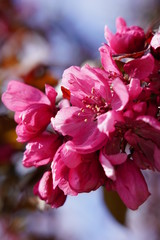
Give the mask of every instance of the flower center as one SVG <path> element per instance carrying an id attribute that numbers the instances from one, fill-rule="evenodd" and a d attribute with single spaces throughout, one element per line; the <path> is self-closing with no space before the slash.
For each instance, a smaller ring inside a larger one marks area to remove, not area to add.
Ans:
<path id="1" fill-rule="evenodd" d="M 91 91 L 90 95 L 84 97 L 82 101 L 83 105 L 82 109 L 81 107 L 81 112 L 78 113 L 78 115 L 79 117 L 82 113 L 85 114 L 86 119 L 85 117 L 84 121 L 87 122 L 87 115 L 92 115 L 93 117 L 94 122 L 98 116 L 108 111 L 109 110 L 109 106 L 105 100 L 100 94 L 96 92 L 94 88 L 92 88 Z"/>

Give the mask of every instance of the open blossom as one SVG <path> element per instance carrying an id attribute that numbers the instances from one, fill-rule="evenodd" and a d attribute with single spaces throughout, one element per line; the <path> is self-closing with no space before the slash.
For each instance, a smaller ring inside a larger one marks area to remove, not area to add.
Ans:
<path id="1" fill-rule="evenodd" d="M 81 154 L 77 153 L 75 148 L 72 142 L 68 141 L 65 145 L 64 143 L 58 150 L 54 158 L 52 166 L 53 182 L 53 187 L 56 188 L 57 186 L 67 195 L 76 195 L 79 193 L 85 192 L 89 192 L 95 190 L 101 186 L 104 182 L 104 174 L 101 165 L 98 160 L 98 154 L 97 152 L 86 154 Z"/>
<path id="2" fill-rule="evenodd" d="M 46 203 L 51 205 L 53 208 L 57 208 L 63 205 L 66 199 L 66 194 L 65 196 L 62 190 L 60 190 L 57 186 L 54 190 L 53 187 L 52 176 L 51 171 L 46 171 L 43 175 L 39 182 L 34 186 L 34 194 L 40 197 L 41 200 L 45 200 Z"/>
<path id="3" fill-rule="evenodd" d="M 56 112 L 55 101 L 57 93 L 50 85 L 46 85 L 46 94 L 35 88 L 18 81 L 11 81 L 8 85 L 7 91 L 2 95 L 2 100 L 6 107 L 11 110 L 15 112 L 15 119 L 18 124 L 16 131 L 18 136 L 17 140 L 20 142 L 25 142 L 36 136 L 41 132 L 44 131 L 47 126 L 50 122 L 51 117 L 53 117 Z"/>
<path id="4" fill-rule="evenodd" d="M 76 149 L 82 153 L 92 152 L 97 150 L 101 148 L 105 143 L 107 139 L 107 135 L 103 133 L 101 129 L 104 128 L 107 133 L 114 131 L 114 123 L 119 120 L 121 120 L 121 115 L 120 111 L 125 107 L 129 98 L 128 92 L 126 87 L 118 76 L 112 79 L 112 92 L 109 84 L 109 75 L 104 71 L 100 69 L 96 68 L 92 68 L 88 65 L 86 65 L 82 68 L 76 67 L 72 67 L 66 70 L 65 70 L 62 81 L 62 85 L 70 92 L 70 100 L 72 106 L 60 109 L 52 121 L 53 128 L 61 133 L 65 136 L 67 135 L 71 137 Z"/>
<path id="5" fill-rule="evenodd" d="M 117 30 L 116 34 L 113 34 L 106 25 L 105 30 L 105 37 L 110 47 L 113 52 L 118 54 L 121 53 L 131 53 L 140 51 L 144 49 L 145 39 L 145 34 L 143 29 L 137 26 L 133 26 L 127 27 L 125 20 L 123 18 L 119 17 L 118 19 L 117 17 L 116 24 Z"/>

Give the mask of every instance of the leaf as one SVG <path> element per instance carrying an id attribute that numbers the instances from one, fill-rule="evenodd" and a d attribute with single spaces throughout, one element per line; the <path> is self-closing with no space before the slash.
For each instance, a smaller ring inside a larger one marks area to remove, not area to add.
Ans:
<path id="1" fill-rule="evenodd" d="M 126 210 L 127 210 L 126 206 L 124 204 L 117 193 L 118 192 L 111 191 L 107 191 L 104 187 L 104 201 L 107 208 L 115 219 L 120 223 L 120 224 L 125 225 Z"/>

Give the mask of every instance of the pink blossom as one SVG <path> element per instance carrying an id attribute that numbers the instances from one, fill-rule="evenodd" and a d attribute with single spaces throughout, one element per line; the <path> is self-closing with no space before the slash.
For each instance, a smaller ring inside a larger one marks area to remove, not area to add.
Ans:
<path id="1" fill-rule="evenodd" d="M 144 48 L 145 38 L 145 34 L 143 29 L 137 26 L 135 26 L 127 27 L 125 20 L 123 18 L 119 17 L 118 19 L 117 17 L 116 24 L 117 30 L 116 34 L 113 34 L 106 25 L 105 30 L 105 37 L 110 47 L 114 53 L 119 53 L 117 54 L 124 53 L 131 53 L 143 50 Z"/>
<path id="2" fill-rule="evenodd" d="M 62 83 L 63 86 L 70 91 L 70 101 L 72 106 L 60 109 L 54 119 L 52 117 L 52 122 L 53 128 L 61 133 L 65 136 L 70 136 L 77 150 L 83 153 L 92 152 L 97 150 L 101 148 L 105 143 L 107 139 L 107 133 L 114 131 L 114 123 L 120 119 L 121 119 L 121 114 L 117 112 L 119 112 L 124 108 L 128 101 L 129 97 L 127 89 L 119 77 L 112 80 L 112 91 L 111 91 L 109 83 L 108 73 L 100 69 L 94 68 L 87 65 L 81 68 L 77 67 L 72 67 L 68 69 L 64 72 Z M 110 125 L 111 121 L 113 123 Z"/>
<path id="3" fill-rule="evenodd" d="M 20 142 L 25 142 L 36 136 L 41 132 L 44 131 L 47 126 L 50 122 L 51 117 L 52 117 L 56 114 L 55 99 L 57 94 L 52 86 L 46 85 L 46 95 L 39 90 L 35 88 L 18 81 L 11 81 L 8 85 L 6 92 L 2 96 L 2 100 L 8 109 L 15 111 L 15 119 L 18 124 L 16 131 L 18 136 L 17 140 Z"/>
<path id="4" fill-rule="evenodd" d="M 104 183 L 104 174 L 101 166 L 98 160 L 98 153 L 82 154 L 77 153 L 73 145 L 73 143 L 69 142 L 67 144 L 63 144 L 59 149 L 56 154 L 54 158 L 52 166 L 53 182 L 53 187 L 56 188 L 57 186 L 67 195 L 77 195 L 78 193 L 85 192 L 89 192 L 93 190 L 95 190 L 99 187 Z"/>
<path id="5" fill-rule="evenodd" d="M 43 175 L 39 182 L 34 186 L 34 194 L 40 197 L 40 199 L 44 200 L 47 204 L 50 204 L 53 208 L 57 208 L 63 205 L 66 199 L 66 197 L 63 192 L 64 191 L 60 190 L 57 186 L 54 190 L 53 187 L 52 179 L 52 175 L 51 171 L 46 171 Z"/>
<path id="6" fill-rule="evenodd" d="M 47 203 L 56 208 L 63 205 L 68 195 L 75 196 L 84 192 L 88 193 L 97 189 L 101 186 L 105 186 L 109 190 L 115 190 L 127 207 L 135 210 L 148 198 L 149 192 L 141 170 L 147 169 L 160 171 L 160 79 L 159 75 L 160 69 L 159 57 L 160 41 L 160 36 L 159 32 L 154 35 L 149 43 L 142 28 L 135 26 L 128 27 L 123 17 L 116 20 L 117 31 L 114 35 L 106 26 L 105 30 L 105 36 L 108 43 L 99 48 L 102 67 L 91 67 L 87 64 L 82 67 L 72 66 L 64 71 L 61 89 L 64 97 L 56 106 L 56 91 L 49 85 L 45 85 L 45 93 L 21 82 L 11 81 L 2 97 L 3 103 L 11 110 L 15 112 L 16 130 L 18 136 L 17 140 L 21 142 L 27 142 L 23 160 L 24 167 L 37 167 L 44 166 L 45 172 L 34 188 L 34 193 Z"/>

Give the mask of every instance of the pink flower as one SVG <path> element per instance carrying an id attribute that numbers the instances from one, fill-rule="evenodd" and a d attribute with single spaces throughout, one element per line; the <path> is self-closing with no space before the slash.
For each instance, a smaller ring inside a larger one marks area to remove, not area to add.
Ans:
<path id="1" fill-rule="evenodd" d="M 55 101 L 57 93 L 50 85 L 46 85 L 46 95 L 38 89 L 17 81 L 11 81 L 8 85 L 7 91 L 2 95 L 2 100 L 8 109 L 15 111 L 15 119 L 18 124 L 16 131 L 18 136 L 17 140 L 20 142 L 25 142 L 36 136 L 41 132 L 44 131 L 47 126 L 50 122 L 51 117 L 53 117 L 56 112 Z"/>
<path id="2" fill-rule="evenodd" d="M 116 171 L 116 180 L 108 183 L 106 183 L 106 187 L 108 190 L 111 189 L 117 191 L 120 197 L 127 207 L 133 210 L 135 210 L 148 198 L 150 194 L 148 190 L 147 185 L 143 176 L 139 169 L 134 163 L 133 161 L 129 160 L 126 161 L 126 162 L 122 164 L 117 166 Z"/>
<path id="3" fill-rule="evenodd" d="M 159 58 L 160 40 L 160 34 L 156 33 L 149 42 L 142 28 L 135 26 L 127 27 L 126 23 L 123 18 L 118 18 L 116 22 L 117 30 L 116 34 L 111 33 L 107 26 L 105 30 L 105 36 L 108 43 L 99 48 L 102 66 L 98 68 L 87 65 L 81 67 L 73 66 L 64 71 L 61 88 L 64 98 L 55 106 L 57 92 L 51 87 L 46 84 L 44 93 L 21 82 L 11 81 L 2 97 L 3 103 L 11 110 L 15 112 L 15 120 L 18 124 L 16 130 L 18 136 L 17 140 L 21 142 L 27 142 L 23 160 L 24 167 L 42 167 L 45 171 L 42 177 L 34 188 L 34 193 L 47 203 L 56 208 L 63 205 L 68 195 L 76 196 L 80 193 L 93 191 L 104 185 L 109 190 L 115 190 L 127 207 L 135 210 L 148 198 L 149 192 L 144 178 L 141 171 L 147 169 L 160 171 L 160 80 L 159 76 L 160 68 Z"/>
<path id="4" fill-rule="evenodd" d="M 117 17 L 116 24 L 117 30 L 116 34 L 111 33 L 111 32 L 107 26 L 105 28 L 105 37 L 109 45 L 113 52 L 118 54 L 125 53 L 131 53 L 143 50 L 144 48 L 145 38 L 145 34 L 143 29 L 137 26 L 135 26 L 127 27 L 125 20 L 123 18 L 119 17 L 118 19 Z"/>
<path id="5" fill-rule="evenodd" d="M 30 140 L 28 144 L 26 146 L 26 150 L 24 153 L 23 160 L 23 164 L 25 167 L 29 167 L 33 166 L 37 167 L 51 163 L 56 152 L 60 145 L 61 145 L 62 141 L 59 135 L 54 133 L 43 132 L 43 133 L 36 137 Z"/>
<path id="6" fill-rule="evenodd" d="M 112 91 L 110 88 L 109 81 L 109 74 L 102 70 L 85 65 L 85 66 L 81 68 L 77 67 L 71 67 L 65 71 L 63 77 L 62 84 L 66 89 L 70 91 L 70 97 L 71 107 L 68 107 L 60 109 L 54 119 L 52 117 L 52 122 L 53 128 L 61 133 L 65 136 L 71 137 L 74 144 L 77 150 L 82 153 L 86 153 L 95 151 L 101 148 L 106 142 L 108 133 L 114 131 L 114 125 L 116 121 L 121 120 L 121 115 L 120 111 L 124 108 L 128 101 L 129 97 L 127 89 L 119 77 L 115 77 L 111 82 L 112 86 Z"/>
<path id="7" fill-rule="evenodd" d="M 76 195 L 79 193 L 85 192 L 89 192 L 98 188 L 104 183 L 104 175 L 103 170 L 98 160 L 98 155 L 95 151 L 95 153 L 87 154 L 81 154 L 77 153 L 72 142 L 71 143 L 70 141 L 65 144 L 62 145 L 57 152 L 53 160 L 52 166 L 53 182 L 53 187 L 56 188 L 57 186 L 67 195 Z"/>
<path id="8" fill-rule="evenodd" d="M 40 199 L 45 201 L 46 203 L 51 205 L 53 208 L 57 208 L 63 205 L 66 199 L 66 197 L 63 192 L 64 191 L 60 190 L 57 186 L 54 190 L 53 187 L 52 179 L 52 175 L 51 171 L 46 171 L 39 182 L 34 186 L 34 194 L 40 197 Z"/>

